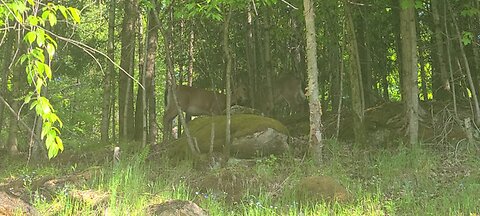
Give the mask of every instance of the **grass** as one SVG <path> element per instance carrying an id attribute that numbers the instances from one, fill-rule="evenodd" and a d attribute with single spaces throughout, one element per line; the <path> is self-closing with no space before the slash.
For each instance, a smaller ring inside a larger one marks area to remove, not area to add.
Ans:
<path id="1" fill-rule="evenodd" d="M 176 162 L 160 156 L 150 157 L 148 148 L 142 152 L 122 154 L 122 160 L 117 166 L 106 160 L 102 162 L 94 160 L 97 166 L 94 177 L 79 185 L 66 185 L 55 192 L 51 198 L 42 197 L 41 189 L 28 186 L 42 176 L 53 176 L 58 177 L 85 170 L 94 163 L 88 158 L 78 161 L 67 163 L 57 158 L 43 167 L 24 166 L 25 162 L 18 158 L 2 158 L 0 162 L 10 164 L 5 171 L 0 172 L 0 184 L 16 179 L 24 179 L 24 185 L 28 192 L 30 200 L 42 215 L 144 215 L 146 207 L 150 204 L 159 203 L 172 199 L 192 200 L 213 215 L 478 215 L 480 211 L 480 161 L 474 150 L 461 150 L 454 153 L 443 151 L 423 145 L 411 148 L 399 147 L 388 149 L 359 149 L 338 141 L 328 140 L 325 147 L 324 165 L 319 167 L 309 160 L 302 161 L 292 157 L 269 157 L 257 160 L 254 166 L 235 165 L 224 169 L 209 171 L 193 170 L 189 162 Z M 354 194 L 355 200 L 349 203 L 299 205 L 295 198 L 295 185 L 302 177 L 310 175 L 326 175 L 334 177 Z M 95 206 L 72 197 L 71 189 L 84 190 L 88 189 L 108 194 L 106 201 L 102 204 Z M 89 156 L 105 157 L 94 152 Z"/>

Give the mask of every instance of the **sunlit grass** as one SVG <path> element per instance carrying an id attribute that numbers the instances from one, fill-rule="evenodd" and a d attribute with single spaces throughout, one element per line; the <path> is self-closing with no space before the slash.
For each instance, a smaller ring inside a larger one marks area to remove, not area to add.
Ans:
<path id="1" fill-rule="evenodd" d="M 109 194 L 108 198 L 102 204 L 95 206 L 74 199 L 67 188 L 60 190 L 50 199 L 41 196 L 29 184 L 39 176 L 60 176 L 70 173 L 87 169 L 89 165 L 79 162 L 77 167 L 63 167 L 54 165 L 41 168 L 13 165 L 0 174 L 1 179 L 18 177 L 26 179 L 24 185 L 31 196 L 31 201 L 42 215 L 145 215 L 145 210 L 148 205 L 161 203 L 168 200 L 176 199 L 193 201 L 213 215 L 475 215 L 480 213 L 480 163 L 476 156 L 467 152 L 458 152 L 454 155 L 433 150 L 421 145 L 413 148 L 400 147 L 392 149 L 364 150 L 329 140 L 326 147 L 324 165 L 316 166 L 312 161 L 289 157 L 269 157 L 257 160 L 254 167 L 229 167 L 230 172 L 220 170 L 212 171 L 195 171 L 189 162 L 179 162 L 174 164 L 166 158 L 148 159 L 148 150 L 139 153 L 122 155 L 121 163 L 115 165 L 110 162 L 100 166 L 99 172 L 83 186 L 75 186 L 79 190 L 89 189 Z M 348 203 L 332 203 L 302 204 L 297 201 L 295 195 L 295 185 L 303 176 L 324 175 L 332 176 L 344 185 L 353 195 L 354 199 Z M 238 178 L 253 178 L 248 181 L 240 182 L 245 190 L 243 196 L 233 202 L 227 198 L 228 194 L 219 194 L 213 191 L 201 192 L 190 184 L 209 174 L 220 176 L 224 174 L 234 175 Z"/>

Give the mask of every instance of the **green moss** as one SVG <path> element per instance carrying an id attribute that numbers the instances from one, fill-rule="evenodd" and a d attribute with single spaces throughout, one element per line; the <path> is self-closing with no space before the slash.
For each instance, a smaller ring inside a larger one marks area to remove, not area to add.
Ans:
<path id="1" fill-rule="evenodd" d="M 201 152 L 205 153 L 209 151 L 212 138 L 212 131 L 214 132 L 213 141 L 214 139 L 213 147 L 214 151 L 220 151 L 225 142 L 226 130 L 226 116 L 203 116 L 195 119 L 188 123 L 189 129 L 192 136 L 196 141 Z M 280 122 L 271 118 L 249 114 L 237 114 L 231 116 L 231 133 L 232 139 L 244 136 L 266 130 L 267 128 L 271 128 L 277 131 L 285 134 L 289 134 L 288 129 Z M 181 156 L 188 144 L 185 136 L 174 142 L 174 151 L 176 156 Z M 212 128 L 212 123 L 213 125 L 213 131 Z"/>

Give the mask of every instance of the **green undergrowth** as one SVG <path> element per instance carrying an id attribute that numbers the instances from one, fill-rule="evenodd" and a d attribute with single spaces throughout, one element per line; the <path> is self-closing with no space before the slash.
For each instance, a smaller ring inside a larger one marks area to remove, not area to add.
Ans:
<path id="1" fill-rule="evenodd" d="M 120 163 L 114 165 L 111 160 L 105 159 L 103 163 L 89 158 L 67 163 L 55 159 L 43 166 L 31 165 L 25 167 L 25 162 L 18 158 L 1 158 L 0 163 L 7 164 L 6 169 L 0 171 L 0 185 L 16 179 L 24 179 L 27 196 L 42 215 L 145 215 L 146 206 L 173 199 L 190 200 L 207 210 L 212 215 L 478 215 L 480 211 L 480 161 L 475 151 L 466 151 L 449 152 L 422 145 L 413 148 L 399 147 L 388 149 L 369 149 L 359 148 L 340 142 L 328 140 L 324 149 L 323 165 L 317 166 L 308 159 L 288 157 L 268 157 L 255 160 L 252 165 L 247 166 L 241 163 L 232 163 L 225 169 L 207 170 L 195 170 L 189 161 L 178 162 L 163 157 L 159 154 L 153 154 L 147 149 L 141 152 L 123 154 Z M 332 203 L 302 204 L 295 200 L 295 185 L 303 176 L 326 175 L 335 178 L 353 194 L 354 200 L 348 203 Z M 66 185 L 49 197 L 42 196 L 42 188 L 33 188 L 35 180 L 45 176 L 60 177 L 89 169 L 95 169 L 94 175 L 81 185 Z M 71 190 L 91 190 L 107 196 L 100 205 L 74 199 Z M 93 152 L 86 154 L 90 157 L 107 157 L 106 154 Z M 84 152 L 66 152 L 65 154 L 85 154 Z"/>

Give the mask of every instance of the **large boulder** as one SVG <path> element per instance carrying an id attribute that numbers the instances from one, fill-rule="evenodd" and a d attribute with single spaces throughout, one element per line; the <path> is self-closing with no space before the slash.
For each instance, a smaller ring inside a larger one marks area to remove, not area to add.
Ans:
<path id="1" fill-rule="evenodd" d="M 279 155 L 284 153 L 290 149 L 287 142 L 288 136 L 288 130 L 283 124 L 276 120 L 271 118 L 249 114 L 239 114 L 231 116 L 231 136 L 232 140 L 231 151 L 231 155 L 238 158 L 252 158 L 274 154 Z M 225 130 L 226 126 L 226 116 L 206 116 L 192 120 L 188 126 L 193 139 L 201 153 L 209 153 L 211 149 L 214 152 L 222 152 L 226 134 Z M 174 149 L 173 154 L 177 157 L 182 155 L 188 147 L 187 138 L 184 136 L 172 144 Z"/>

